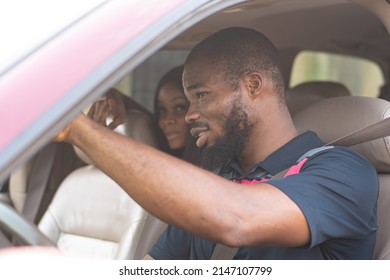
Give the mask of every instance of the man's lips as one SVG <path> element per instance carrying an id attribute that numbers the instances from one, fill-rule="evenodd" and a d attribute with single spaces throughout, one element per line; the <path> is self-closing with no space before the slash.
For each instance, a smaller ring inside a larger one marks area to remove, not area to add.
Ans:
<path id="1" fill-rule="evenodd" d="M 195 127 L 190 130 L 192 136 L 198 139 L 196 142 L 197 147 L 199 148 L 203 147 L 206 144 L 207 140 L 207 134 L 208 128 L 206 127 Z"/>
<path id="2" fill-rule="evenodd" d="M 193 137 L 198 138 L 209 129 L 205 127 L 194 127 L 196 128 L 191 128 L 190 132 Z"/>

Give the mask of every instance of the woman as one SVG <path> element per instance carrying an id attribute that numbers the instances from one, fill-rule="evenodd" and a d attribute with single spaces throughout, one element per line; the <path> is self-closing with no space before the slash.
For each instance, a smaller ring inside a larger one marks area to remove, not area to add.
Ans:
<path id="1" fill-rule="evenodd" d="M 182 80 L 183 66 L 177 66 L 167 72 L 160 80 L 156 89 L 154 104 L 154 115 L 160 131 L 160 135 L 159 136 L 162 150 L 177 157 L 182 158 L 193 163 L 197 163 L 197 155 L 195 145 L 195 140 L 190 134 L 189 126 L 184 119 L 187 112 L 189 104 L 187 99 L 184 94 L 184 90 L 182 84 Z"/>
<path id="2" fill-rule="evenodd" d="M 188 102 L 184 94 L 184 90 L 182 84 L 182 78 L 183 66 L 177 66 L 168 71 L 159 81 L 156 89 L 154 101 L 154 115 L 132 99 L 124 95 L 115 89 L 111 89 L 100 99 L 93 104 L 88 112 L 88 116 L 99 123 L 112 129 L 124 121 L 125 111 L 131 109 L 135 109 L 145 113 L 153 118 L 157 127 L 157 132 L 160 149 L 172 155 L 196 164 L 198 156 L 194 138 L 190 134 L 188 125 L 184 119 L 188 109 Z M 112 122 L 107 124 L 107 117 L 112 116 Z"/>

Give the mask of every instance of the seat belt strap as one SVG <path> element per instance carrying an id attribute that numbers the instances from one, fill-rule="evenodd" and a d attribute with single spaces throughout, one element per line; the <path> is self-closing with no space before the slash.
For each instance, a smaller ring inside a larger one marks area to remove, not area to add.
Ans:
<path id="1" fill-rule="evenodd" d="M 57 143 L 50 143 L 42 149 L 39 153 L 37 158 L 34 163 L 30 179 L 28 183 L 26 200 L 23 208 L 22 213 L 28 220 L 34 223 L 48 182 L 53 165 L 56 153 Z"/>
<path id="2" fill-rule="evenodd" d="M 217 243 L 214 249 L 212 256 L 211 255 L 211 260 L 232 260 L 237 252 L 239 248 L 236 248 L 230 247 L 220 243 Z"/>
<path id="3" fill-rule="evenodd" d="M 375 123 L 367 126 L 363 128 L 330 142 L 325 145 L 344 146 L 351 146 L 385 137 L 390 135 L 390 118 L 386 118 Z"/>

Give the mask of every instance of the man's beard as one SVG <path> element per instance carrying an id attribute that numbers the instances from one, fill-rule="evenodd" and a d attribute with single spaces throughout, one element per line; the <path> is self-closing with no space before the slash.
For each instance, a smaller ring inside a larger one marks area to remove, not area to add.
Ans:
<path id="1" fill-rule="evenodd" d="M 200 159 L 202 168 L 213 171 L 222 166 L 238 155 L 242 150 L 253 126 L 249 121 L 248 115 L 239 102 L 233 104 L 233 106 L 226 119 L 223 131 L 225 135 L 221 135 L 216 138 L 215 143 L 211 146 L 202 148 L 200 152 Z"/>

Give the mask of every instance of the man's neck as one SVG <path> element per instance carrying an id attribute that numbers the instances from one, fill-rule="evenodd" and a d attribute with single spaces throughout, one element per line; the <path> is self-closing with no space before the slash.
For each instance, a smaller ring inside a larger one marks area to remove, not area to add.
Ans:
<path id="1" fill-rule="evenodd" d="M 245 172 L 249 171 L 250 168 L 259 162 L 264 160 L 271 154 L 283 146 L 296 137 L 299 134 L 294 125 L 290 125 L 288 126 L 278 126 L 280 127 L 275 129 L 281 132 L 274 131 L 268 132 L 267 137 L 262 137 L 266 132 L 259 135 L 254 133 L 252 137 L 249 138 L 247 143 L 244 147 L 250 147 L 247 149 L 244 148 L 240 155 L 237 158 L 237 159 L 242 170 Z M 265 142 L 264 139 L 268 139 Z"/>

